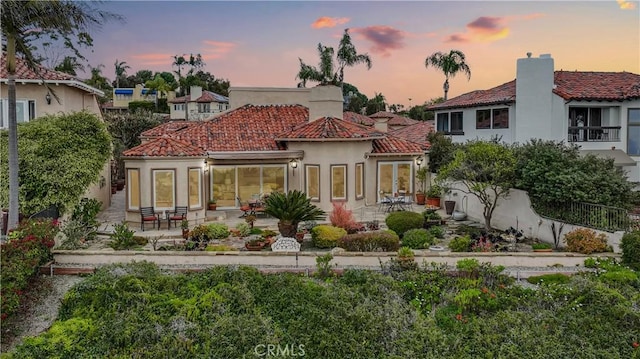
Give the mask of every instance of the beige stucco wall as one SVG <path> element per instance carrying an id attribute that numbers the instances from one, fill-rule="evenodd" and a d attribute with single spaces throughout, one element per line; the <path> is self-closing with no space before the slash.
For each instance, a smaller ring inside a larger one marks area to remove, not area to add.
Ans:
<path id="1" fill-rule="evenodd" d="M 163 159 L 155 158 L 153 160 L 133 159 L 129 159 L 125 160 L 125 170 L 127 174 L 129 169 L 139 169 L 140 193 L 140 207 L 147 207 L 153 206 L 153 170 L 163 169 L 174 170 L 175 176 L 175 202 L 176 206 L 188 206 L 188 172 L 189 168 L 200 168 L 203 170 L 202 185 L 202 207 L 198 208 L 190 208 L 188 212 L 188 219 L 192 225 L 204 222 L 206 211 L 207 192 L 206 177 L 204 174 L 204 158 L 167 158 Z M 140 215 L 138 209 L 129 209 L 128 202 L 130 190 L 127 185 L 127 194 L 125 206 L 125 220 L 129 222 L 140 222 Z M 166 221 L 163 220 L 163 226 L 166 226 Z"/>
<path id="2" fill-rule="evenodd" d="M 230 109 L 232 110 L 243 106 L 247 104 L 260 105 L 269 105 L 273 104 L 284 105 L 293 105 L 298 104 L 307 107 L 309 106 L 309 94 L 312 89 L 306 88 L 279 88 L 257 87 L 231 87 L 229 90 Z"/>

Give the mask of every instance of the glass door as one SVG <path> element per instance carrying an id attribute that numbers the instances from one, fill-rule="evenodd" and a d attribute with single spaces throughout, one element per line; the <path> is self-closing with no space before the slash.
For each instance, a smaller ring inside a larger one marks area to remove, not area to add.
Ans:
<path id="1" fill-rule="evenodd" d="M 403 191 L 407 193 L 410 193 L 413 186 L 411 173 L 412 171 L 412 161 L 399 161 L 397 162 L 378 162 L 378 202 L 386 196 L 384 195 L 392 196 L 399 192 Z"/>
<path id="2" fill-rule="evenodd" d="M 217 201 L 217 206 L 222 207 L 236 207 L 236 168 L 232 166 L 227 167 L 223 166 L 211 166 L 210 172 L 212 175 L 212 187 L 213 196 Z"/>

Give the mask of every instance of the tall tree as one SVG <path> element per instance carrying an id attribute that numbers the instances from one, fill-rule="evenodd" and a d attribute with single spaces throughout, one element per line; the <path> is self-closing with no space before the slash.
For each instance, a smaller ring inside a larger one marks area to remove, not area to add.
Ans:
<path id="1" fill-rule="evenodd" d="M 344 79 L 344 71 L 345 67 L 351 67 L 360 64 L 366 64 L 368 70 L 373 65 L 368 54 L 358 54 L 349 34 L 349 29 L 345 29 L 343 36 L 339 44 L 337 54 L 331 46 L 330 48 L 319 43 L 317 48 L 320 60 L 318 68 L 305 64 L 303 60 L 299 58 L 300 64 L 300 69 L 295 79 L 301 80 L 297 87 L 305 87 L 307 81 L 317 82 L 321 85 L 329 85 L 342 86 Z M 336 55 L 337 67 L 335 66 L 333 57 L 335 52 Z"/>
<path id="2" fill-rule="evenodd" d="M 442 71 L 445 76 L 445 81 L 443 85 L 444 93 L 444 99 L 446 102 L 449 89 L 449 78 L 453 78 L 456 74 L 461 72 L 466 74 L 469 80 L 471 76 L 471 72 L 469 66 L 467 65 L 464 53 L 458 50 L 451 50 L 448 54 L 437 52 L 426 58 L 425 63 L 425 67 L 428 68 L 431 66 Z"/>
<path id="3" fill-rule="evenodd" d="M 382 111 L 386 111 L 387 106 L 386 99 L 382 93 L 375 93 L 375 96 L 368 101 L 366 108 L 366 115 L 371 115 L 377 112 Z"/>
<path id="4" fill-rule="evenodd" d="M 132 68 L 124 61 L 118 61 L 118 59 L 116 59 L 114 64 L 115 70 L 115 81 L 114 86 L 117 88 L 121 87 L 120 86 L 120 79 L 122 78 L 126 78 L 126 70 Z"/>
<path id="5" fill-rule="evenodd" d="M 155 107 L 157 112 L 158 106 L 158 99 L 166 97 L 167 92 L 173 89 L 171 87 L 160 74 L 156 74 L 155 79 L 151 80 L 145 82 L 145 87 L 150 90 L 156 90 L 155 103 Z"/>
<path id="6" fill-rule="evenodd" d="M 178 82 L 180 85 L 180 95 L 186 95 L 189 85 L 190 84 L 199 84 L 200 80 L 196 78 L 190 78 L 189 80 L 185 80 L 186 77 L 192 76 L 195 72 L 200 70 L 206 65 L 203 60 L 201 54 L 194 54 L 192 53 L 188 55 L 188 58 L 186 54 L 180 55 L 174 55 L 174 62 L 171 64 L 178 69 L 174 71 L 178 76 Z M 185 76 L 183 76 L 182 71 L 186 67 L 190 67 Z"/>
<path id="7" fill-rule="evenodd" d="M 19 206 L 19 176 L 16 104 L 16 55 L 21 54 L 29 67 L 39 73 L 33 50 L 37 43 L 33 40 L 43 39 L 60 40 L 75 53 L 76 58 L 85 59 L 79 51 L 80 47 L 92 45 L 92 38 L 88 31 L 94 27 L 99 27 L 103 22 L 120 16 L 96 8 L 89 2 L 80 2 L 64 0 L 56 1 L 26 1 L 5 0 L 0 3 L 0 25 L 6 45 L 6 63 L 8 75 L 8 140 L 9 184 L 9 215 L 7 229 L 15 228 L 18 222 Z"/>
<path id="8" fill-rule="evenodd" d="M 74 76 L 78 76 L 76 70 L 84 70 L 84 66 L 78 62 L 77 58 L 72 56 L 66 56 L 61 63 L 55 66 L 54 70 L 66 73 Z"/>
<path id="9" fill-rule="evenodd" d="M 91 86 L 101 90 L 105 93 L 105 97 L 100 99 L 101 102 L 106 102 L 108 98 L 110 98 L 112 94 L 112 87 L 109 80 L 102 74 L 102 70 L 105 66 L 102 64 L 100 64 L 95 67 L 89 66 L 91 77 L 83 82 Z"/>

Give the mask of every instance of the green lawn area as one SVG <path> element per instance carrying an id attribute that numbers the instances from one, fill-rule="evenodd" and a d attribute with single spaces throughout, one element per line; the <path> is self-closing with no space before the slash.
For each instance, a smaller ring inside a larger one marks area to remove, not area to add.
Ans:
<path id="1" fill-rule="evenodd" d="M 340 277 L 314 278 L 291 274 L 264 275 L 249 267 L 218 267 L 199 273 L 166 274 L 151 263 L 106 266 L 67 292 L 57 320 L 50 330 L 37 337 L 26 339 L 9 357 L 16 358 L 243 358 L 278 357 L 333 358 L 639 358 L 640 352 L 633 344 L 640 341 L 640 281 L 636 272 L 612 264 L 598 274 L 577 274 L 566 283 L 541 284 L 536 290 L 514 285 L 512 279 L 499 274 L 500 269 L 467 261 L 462 266 L 462 275 L 452 276 L 442 268 L 431 266 L 417 270 L 401 270 L 396 264 L 385 273 L 351 270 Z"/>

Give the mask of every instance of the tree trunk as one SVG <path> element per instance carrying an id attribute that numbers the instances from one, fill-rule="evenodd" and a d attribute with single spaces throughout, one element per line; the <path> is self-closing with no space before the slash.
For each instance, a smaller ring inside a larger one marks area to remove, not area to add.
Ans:
<path id="1" fill-rule="evenodd" d="M 295 238 L 297 231 L 297 223 L 292 223 L 284 222 L 280 221 L 279 223 L 278 221 L 278 226 L 280 234 L 284 237 L 293 238 Z"/>
<path id="2" fill-rule="evenodd" d="M 16 91 L 15 78 L 16 64 L 15 37 L 10 32 L 7 36 L 7 59 L 8 81 L 8 153 L 9 175 L 9 207 L 7 231 L 17 227 L 19 220 L 19 183 L 18 176 L 19 172 L 18 151 L 17 121 L 16 106 Z"/>

